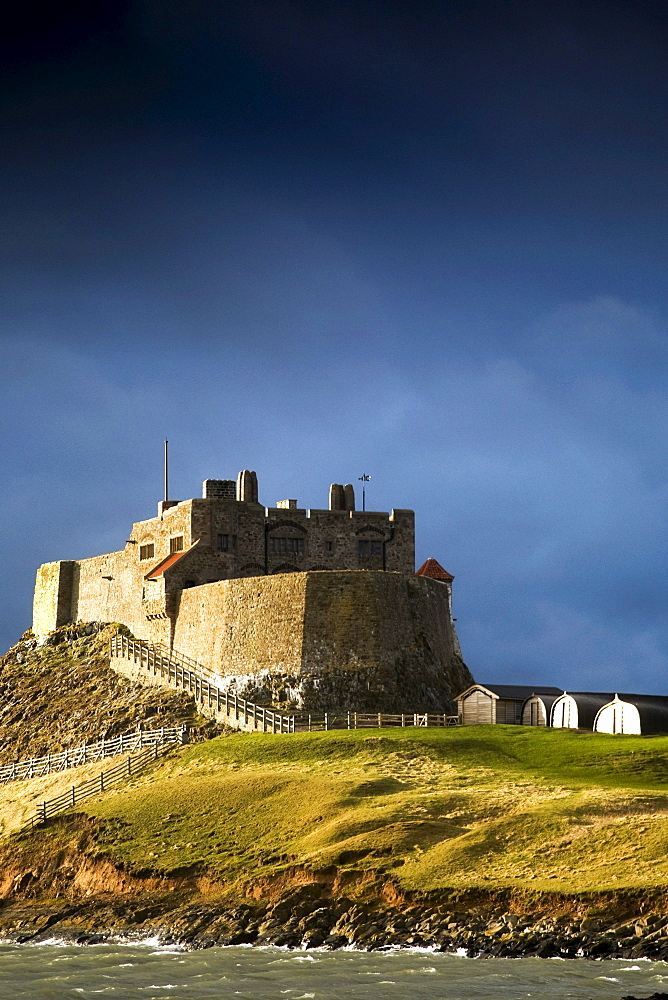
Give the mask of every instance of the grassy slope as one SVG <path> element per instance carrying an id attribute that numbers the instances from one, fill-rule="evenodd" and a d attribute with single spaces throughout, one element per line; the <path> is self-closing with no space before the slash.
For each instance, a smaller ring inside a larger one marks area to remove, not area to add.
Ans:
<path id="1" fill-rule="evenodd" d="M 99 775 L 102 770 L 112 767 L 118 758 L 111 761 L 101 761 L 76 768 L 18 782 L 12 782 L 0 787 L 0 837 L 17 831 L 35 816 L 39 804 L 46 800 L 56 797 L 69 790 L 74 785 Z"/>
<path id="2" fill-rule="evenodd" d="M 386 872 L 406 889 L 426 891 L 439 888 L 520 886 L 569 892 L 666 885 L 668 876 L 668 738 L 617 737 L 530 728 L 497 726 L 442 730 L 388 730 L 285 735 L 237 734 L 190 746 L 157 766 L 134 786 L 77 807 L 103 820 L 95 833 L 96 851 L 134 872 L 207 870 L 238 886 L 262 877 L 277 878 L 293 865 Z"/>

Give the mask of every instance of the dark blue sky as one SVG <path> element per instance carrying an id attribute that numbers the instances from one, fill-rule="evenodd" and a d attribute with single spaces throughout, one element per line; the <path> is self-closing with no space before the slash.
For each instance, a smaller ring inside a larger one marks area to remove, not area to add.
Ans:
<path id="1" fill-rule="evenodd" d="M 296 496 L 302 506 L 326 507 L 328 485 L 370 473 L 369 507 L 416 509 L 418 563 L 433 555 L 455 576 L 455 613 L 465 658 L 478 679 L 668 693 L 666 394 L 668 299 L 666 272 L 668 16 L 663 2 L 447 3 L 302 2 L 118 2 L 112 5 L 63 4 L 46 13 L 25 4 L 14 34 L 2 39 L 2 389 L 2 649 L 30 625 L 33 575 L 41 561 L 88 556 L 122 547 L 132 521 L 151 516 L 161 495 L 161 440 L 170 438 L 173 496 L 198 496 L 205 477 L 233 477 L 243 466 L 257 469 L 263 503 Z"/>

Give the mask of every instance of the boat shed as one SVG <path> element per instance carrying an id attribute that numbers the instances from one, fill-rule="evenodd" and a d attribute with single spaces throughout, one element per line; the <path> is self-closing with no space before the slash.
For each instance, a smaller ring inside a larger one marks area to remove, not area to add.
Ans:
<path id="1" fill-rule="evenodd" d="M 557 728 L 564 728 L 593 730 L 597 714 L 602 707 L 612 701 L 614 697 L 613 694 L 585 692 L 565 692 L 553 702 L 551 713 L 551 726 Z"/>
<path id="2" fill-rule="evenodd" d="M 536 694 L 556 697 L 561 694 L 561 689 L 523 685 L 474 684 L 457 697 L 459 718 L 462 725 L 475 724 L 521 724 L 523 707 L 526 701 Z"/>
<path id="3" fill-rule="evenodd" d="M 561 695 L 561 691 L 556 693 L 547 694 L 543 693 L 539 694 L 533 693 L 531 697 L 525 700 L 522 708 L 521 723 L 524 725 L 539 726 L 549 726 L 551 723 L 551 711 L 555 700 Z"/>
<path id="4" fill-rule="evenodd" d="M 660 696 L 625 694 L 615 694 L 614 698 L 599 709 L 594 722 L 594 731 L 615 734 L 624 734 L 647 735 L 661 733 L 668 733 L 668 697 Z"/>

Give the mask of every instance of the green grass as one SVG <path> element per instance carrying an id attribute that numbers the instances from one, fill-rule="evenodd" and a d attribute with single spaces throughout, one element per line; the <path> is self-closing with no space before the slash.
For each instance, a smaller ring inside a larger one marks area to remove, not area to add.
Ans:
<path id="1" fill-rule="evenodd" d="M 97 851 L 134 872 L 209 872 L 238 887 L 262 878 L 281 878 L 292 866 L 389 875 L 403 887 L 423 891 L 441 888 L 519 886 L 572 892 L 668 884 L 668 737 L 619 737 L 521 727 L 492 726 L 442 730 L 371 730 L 287 735 L 237 734 L 184 748 L 132 785 L 82 807 L 102 820 L 97 833 Z"/>

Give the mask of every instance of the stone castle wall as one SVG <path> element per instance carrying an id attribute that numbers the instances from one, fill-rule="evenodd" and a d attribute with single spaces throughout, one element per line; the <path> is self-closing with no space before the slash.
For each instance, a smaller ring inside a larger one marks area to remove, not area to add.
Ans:
<path id="1" fill-rule="evenodd" d="M 221 677 L 222 686 L 231 687 L 250 700 L 316 711 L 445 711 L 453 708 L 453 696 L 474 681 L 461 658 L 450 610 L 450 589 L 447 583 L 403 574 L 378 572 L 324 571 L 221 582 L 182 592 L 174 632 L 174 648 L 198 660 Z"/>
<path id="2" fill-rule="evenodd" d="M 195 659 L 225 679 L 224 687 L 228 687 L 233 678 L 253 678 L 268 672 L 279 674 L 293 674 L 301 669 L 307 579 L 310 574 L 291 573 L 270 576 L 224 581 L 181 591 L 173 638 L 173 648 Z"/>
<path id="3" fill-rule="evenodd" d="M 60 625 L 71 621 L 72 580 L 76 564 L 71 561 L 58 561 L 44 564 L 38 569 L 33 604 L 33 630 L 37 636 L 43 636 Z"/>

